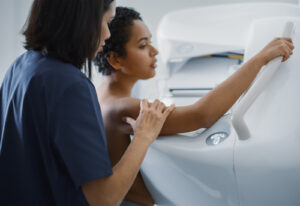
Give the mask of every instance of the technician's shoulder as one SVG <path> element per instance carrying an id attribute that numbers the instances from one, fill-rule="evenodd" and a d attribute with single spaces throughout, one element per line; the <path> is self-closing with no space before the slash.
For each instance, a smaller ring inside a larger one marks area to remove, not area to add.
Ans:
<path id="1" fill-rule="evenodd" d="M 42 65 L 38 66 L 41 68 L 40 73 L 36 74 L 45 81 L 46 81 L 50 84 L 55 84 L 55 85 L 63 87 L 63 86 L 68 87 L 74 84 L 81 82 L 81 83 L 90 85 L 91 83 L 87 77 L 82 72 L 80 69 L 69 63 L 66 63 L 54 58 L 46 56 L 40 63 Z"/>
<path id="2" fill-rule="evenodd" d="M 30 81 L 32 79 L 38 79 L 42 83 L 46 81 L 50 83 L 62 85 L 66 85 L 72 84 L 79 81 L 89 81 L 86 77 L 80 70 L 80 69 L 69 63 L 64 62 L 58 59 L 46 54 L 44 55 L 42 52 L 29 50 L 19 57 L 14 63 L 11 69 L 13 75 L 17 78 L 26 79 Z M 19 77 L 16 76 L 18 73 Z"/>
<path id="3" fill-rule="evenodd" d="M 29 57 L 31 66 L 28 69 L 28 71 L 32 70 L 31 72 L 33 73 L 31 83 L 32 81 L 31 87 L 32 86 L 34 90 L 44 90 L 40 92 L 44 92 L 50 94 L 54 99 L 64 94 L 66 90 L 70 90 L 71 87 L 74 90 L 82 91 L 91 90 L 93 93 L 94 87 L 92 83 L 80 69 L 69 63 L 64 62 L 58 59 L 48 55 L 44 55 L 40 52 L 33 51 L 29 51 L 27 55 Z"/>
<path id="4" fill-rule="evenodd" d="M 82 73 L 80 69 L 69 63 L 66 63 L 57 59 L 47 55 L 43 55 L 41 52 L 29 51 L 27 55 L 30 60 L 29 63 L 31 66 L 27 67 L 28 72 L 32 73 L 29 87 L 28 92 L 32 97 L 38 101 L 38 97 L 44 96 L 47 104 L 51 105 L 55 105 L 59 101 L 63 99 L 68 93 L 75 94 L 74 99 L 77 96 L 89 94 L 95 96 L 95 90 L 93 85 L 89 79 Z"/>

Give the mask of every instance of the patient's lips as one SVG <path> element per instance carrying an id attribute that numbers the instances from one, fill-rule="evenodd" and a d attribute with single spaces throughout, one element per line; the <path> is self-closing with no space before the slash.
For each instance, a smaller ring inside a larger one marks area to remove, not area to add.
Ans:
<path id="1" fill-rule="evenodd" d="M 157 60 L 155 58 L 155 61 L 150 65 L 154 70 L 157 66 L 157 63 L 156 65 Z"/>

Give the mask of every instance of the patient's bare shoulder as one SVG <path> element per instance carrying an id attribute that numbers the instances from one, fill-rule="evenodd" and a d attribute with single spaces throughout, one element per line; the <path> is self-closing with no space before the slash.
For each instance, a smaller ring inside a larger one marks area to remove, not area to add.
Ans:
<path id="1" fill-rule="evenodd" d="M 139 113 L 140 106 L 140 99 L 138 99 L 130 97 L 123 97 L 121 98 L 113 98 L 100 103 L 104 122 L 104 125 L 107 132 L 111 132 L 115 131 L 116 132 L 118 131 L 124 134 L 129 134 L 133 133 L 131 128 L 124 120 L 125 117 L 131 117 L 135 119 L 136 119 Z"/>
<path id="2" fill-rule="evenodd" d="M 122 97 L 124 98 L 120 98 L 112 99 L 107 106 L 111 108 L 109 109 L 110 113 L 120 119 L 126 116 L 133 117 L 131 118 L 135 118 L 138 116 L 140 108 L 140 99 L 129 97 Z"/>

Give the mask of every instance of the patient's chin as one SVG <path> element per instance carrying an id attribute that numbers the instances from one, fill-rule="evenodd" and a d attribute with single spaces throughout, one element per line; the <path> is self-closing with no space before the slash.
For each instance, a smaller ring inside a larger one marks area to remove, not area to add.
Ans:
<path id="1" fill-rule="evenodd" d="M 154 77 L 156 73 L 154 69 L 152 72 L 151 70 L 151 72 L 146 75 L 148 76 L 144 76 L 140 79 L 142 80 L 146 80 L 150 79 Z"/>

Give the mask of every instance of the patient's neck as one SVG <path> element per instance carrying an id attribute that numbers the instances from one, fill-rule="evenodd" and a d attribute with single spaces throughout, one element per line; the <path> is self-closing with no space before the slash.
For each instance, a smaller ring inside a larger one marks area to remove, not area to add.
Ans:
<path id="1" fill-rule="evenodd" d="M 120 72 L 114 72 L 105 78 L 107 79 L 103 80 L 105 81 L 108 87 L 110 93 L 115 96 L 122 97 L 129 97 L 131 96 L 131 92 L 133 87 L 138 80 L 138 79 L 132 77 L 128 75 L 124 74 Z"/>

